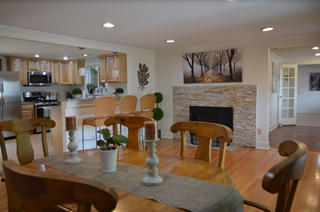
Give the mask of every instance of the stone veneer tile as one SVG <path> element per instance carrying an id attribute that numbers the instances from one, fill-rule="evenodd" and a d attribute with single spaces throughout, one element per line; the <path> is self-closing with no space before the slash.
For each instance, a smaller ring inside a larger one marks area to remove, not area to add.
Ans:
<path id="1" fill-rule="evenodd" d="M 256 117 L 257 85 L 227 85 L 219 86 L 209 85 L 207 86 L 173 86 L 173 119 L 174 123 L 182 121 L 189 121 L 189 106 L 201 106 L 224 107 L 233 107 L 234 119 L 233 144 L 239 146 L 256 147 Z M 180 134 L 174 134 L 174 138 L 179 138 Z"/>

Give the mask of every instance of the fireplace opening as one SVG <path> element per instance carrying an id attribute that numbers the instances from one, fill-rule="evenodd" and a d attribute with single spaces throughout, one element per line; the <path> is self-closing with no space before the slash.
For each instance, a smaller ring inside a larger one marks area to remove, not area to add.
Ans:
<path id="1" fill-rule="evenodd" d="M 197 106 L 190 106 L 190 121 L 200 121 L 205 122 L 216 123 L 224 125 L 229 127 L 233 132 L 233 108 L 231 107 L 219 107 Z M 191 144 L 193 144 L 197 145 L 198 143 L 198 136 L 192 133 L 190 133 L 190 138 Z M 221 137 L 217 137 L 219 138 L 213 138 L 212 141 L 212 146 L 215 147 L 220 147 Z M 226 145 L 230 145 L 229 143 Z"/>

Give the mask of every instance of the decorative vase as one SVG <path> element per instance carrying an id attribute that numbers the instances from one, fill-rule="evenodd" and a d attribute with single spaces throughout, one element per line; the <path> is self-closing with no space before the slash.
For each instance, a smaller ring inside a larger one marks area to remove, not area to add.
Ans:
<path id="1" fill-rule="evenodd" d="M 74 97 L 72 98 L 76 99 L 80 99 L 82 96 L 82 94 L 76 94 L 72 96 Z"/>
<path id="2" fill-rule="evenodd" d="M 117 155 L 118 149 L 115 149 L 111 150 L 99 150 L 100 159 L 102 168 L 102 172 L 108 173 L 116 171 L 117 159 Z"/>

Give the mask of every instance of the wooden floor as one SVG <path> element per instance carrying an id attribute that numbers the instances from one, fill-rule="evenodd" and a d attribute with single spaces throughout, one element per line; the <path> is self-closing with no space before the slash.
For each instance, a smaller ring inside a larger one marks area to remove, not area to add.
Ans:
<path id="1" fill-rule="evenodd" d="M 273 130 L 269 133 L 269 137 L 270 147 L 277 148 L 282 141 L 290 139 L 291 140 L 296 140 L 300 141 L 304 143 L 308 146 L 309 151 L 313 151 L 320 152 L 320 114 L 303 114 L 299 113 L 301 114 L 297 114 L 297 124 L 290 126 L 291 125 L 279 127 Z"/>
<path id="2" fill-rule="evenodd" d="M 259 201 L 274 207 L 276 200 L 276 195 L 270 194 L 262 189 L 261 185 L 262 179 L 267 170 L 283 159 L 277 154 L 277 149 L 273 148 L 266 150 L 241 147 L 237 147 L 231 151 L 227 151 L 225 168 L 233 178 L 235 183 L 235 187 L 239 190 L 243 197 L 249 198 L 253 200 Z M 315 212 L 320 211 L 320 153 L 314 152 L 309 152 L 308 155 L 303 180 L 299 183 L 292 208 L 291 212 Z M 157 154 L 179 155 L 180 149 L 180 141 L 169 139 L 163 139 L 157 143 Z M 6 199 L 6 195 L 4 183 L 0 183 L 0 212 L 7 212 Z M 195 147 L 189 146 L 187 148 L 187 157 L 193 157 L 195 154 Z M 218 155 L 218 150 L 212 148 L 212 162 L 216 164 Z M 245 206 L 245 211 L 257 211 L 250 208 Z"/>

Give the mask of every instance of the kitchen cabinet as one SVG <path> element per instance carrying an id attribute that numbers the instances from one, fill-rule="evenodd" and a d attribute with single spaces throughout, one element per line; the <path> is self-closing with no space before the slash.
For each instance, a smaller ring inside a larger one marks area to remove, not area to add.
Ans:
<path id="1" fill-rule="evenodd" d="M 47 72 L 51 72 L 51 64 L 49 60 L 42 60 L 32 59 L 28 59 L 28 71 L 36 71 Z"/>
<path id="2" fill-rule="evenodd" d="M 73 61 L 73 84 L 80 84 L 84 85 L 85 83 L 85 76 L 80 76 L 79 73 L 79 67 L 80 69 L 82 62 L 83 64 L 82 66 L 84 67 L 84 65 L 85 60 L 81 59 L 78 59 Z"/>
<path id="3" fill-rule="evenodd" d="M 73 76 L 72 78 L 73 70 L 73 62 L 71 61 L 61 61 L 60 64 L 60 84 L 68 85 L 72 85 L 73 83 Z"/>
<path id="4" fill-rule="evenodd" d="M 30 118 L 34 118 L 34 104 L 32 103 L 23 103 L 22 105 L 21 103 L 22 111 L 22 118 L 25 119 Z"/>
<path id="5" fill-rule="evenodd" d="M 59 61 L 53 61 L 51 62 L 52 78 L 52 84 L 60 84 L 60 76 L 61 62 Z"/>
<path id="6" fill-rule="evenodd" d="M 100 82 L 103 83 L 110 83 L 127 82 L 127 55 L 123 53 L 116 53 L 118 54 L 108 55 L 102 55 L 97 57 L 99 57 L 100 67 Z M 117 77 L 113 76 L 113 72 L 114 68 L 118 70 L 118 75 Z"/>
<path id="7" fill-rule="evenodd" d="M 7 70 L 10 71 L 19 71 L 20 73 L 20 84 L 25 85 L 28 83 L 27 76 L 28 66 L 27 59 L 23 58 L 21 58 L 10 56 L 5 56 L 6 60 Z"/>

